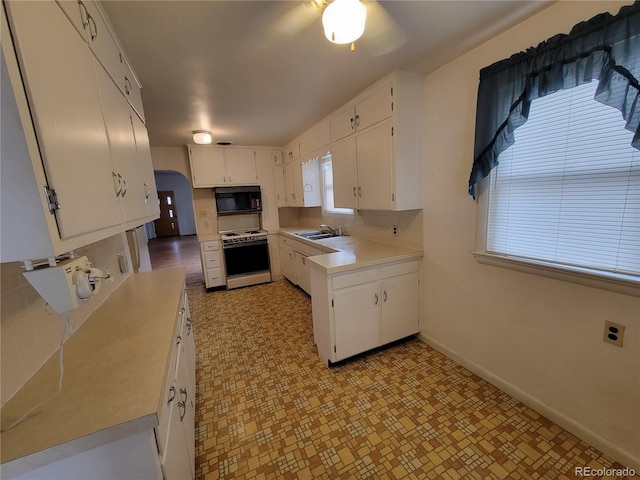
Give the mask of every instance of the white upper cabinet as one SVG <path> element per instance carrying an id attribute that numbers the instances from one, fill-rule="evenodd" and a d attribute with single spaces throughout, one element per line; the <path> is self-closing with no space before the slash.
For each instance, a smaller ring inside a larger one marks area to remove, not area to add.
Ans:
<path id="1" fill-rule="evenodd" d="M 324 120 L 314 126 L 300 136 L 299 144 L 300 150 L 300 155 L 304 157 L 313 152 L 323 147 L 327 146 L 330 142 L 330 126 L 328 120 Z"/>
<path id="2" fill-rule="evenodd" d="M 362 95 L 360 99 L 355 102 L 349 104 L 330 120 L 330 140 L 334 142 L 377 123 L 391 116 L 393 109 L 392 88 L 388 80 L 371 91 Z"/>
<path id="3" fill-rule="evenodd" d="M 354 106 L 340 112 L 331 120 L 332 143 L 331 147 L 334 183 L 334 202 L 336 207 L 370 210 L 409 210 L 422 208 L 421 193 L 422 136 L 424 131 L 423 110 L 423 76 L 401 72 L 394 72 L 370 88 L 352 102 Z"/>
<path id="4" fill-rule="evenodd" d="M 55 212 L 61 238 L 67 238 L 119 224 L 122 220 L 119 200 L 114 190 L 110 150 L 103 119 L 101 100 L 95 75 L 93 56 L 59 7 L 53 2 L 24 2 L 16 1 L 7 4 L 13 36 L 15 40 L 20 67 L 25 86 L 49 185 L 56 192 L 60 207 Z"/>
<path id="5" fill-rule="evenodd" d="M 2 22 L 3 93 L 2 110 L 2 190 L 14 193 L 2 197 L 2 210 L 20 218 L 22 222 L 11 222 L 2 216 L 2 262 L 53 257 L 140 225 L 155 218 L 146 207 L 145 196 L 156 198 L 155 182 L 147 181 L 148 191 L 137 181 L 141 155 L 150 157 L 148 140 L 145 147 L 138 147 L 126 97 L 118 91 L 103 66 L 109 62 L 97 56 L 83 36 L 82 9 L 78 2 L 48 1 L 34 2 L 12 1 L 2 3 L 9 22 Z"/>
<path id="6" fill-rule="evenodd" d="M 299 158 L 301 154 L 300 153 L 300 139 L 296 138 L 287 144 L 284 148 L 284 162 L 287 163 Z"/>
<path id="7" fill-rule="evenodd" d="M 255 152 L 254 148 L 240 147 L 217 147 L 190 145 L 188 146 L 191 168 L 193 187 L 202 188 L 225 185 L 254 185 L 258 183 Z"/>

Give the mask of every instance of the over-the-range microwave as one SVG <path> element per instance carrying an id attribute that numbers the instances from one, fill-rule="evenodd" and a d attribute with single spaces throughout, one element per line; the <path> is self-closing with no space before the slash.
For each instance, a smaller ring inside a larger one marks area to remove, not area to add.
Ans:
<path id="1" fill-rule="evenodd" d="M 236 186 L 234 187 L 213 187 L 216 204 L 217 214 L 221 216 L 226 215 L 262 213 L 262 203 L 260 186 Z"/>

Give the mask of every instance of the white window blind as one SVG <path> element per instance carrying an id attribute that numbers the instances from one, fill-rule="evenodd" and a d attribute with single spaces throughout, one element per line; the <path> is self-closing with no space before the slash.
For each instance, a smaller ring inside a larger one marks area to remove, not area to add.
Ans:
<path id="1" fill-rule="evenodd" d="M 560 91 L 532 101 L 528 122 L 515 131 L 515 143 L 499 156 L 499 165 L 491 173 L 487 238 L 487 252 L 574 267 L 578 267 L 623 274 L 640 275 L 640 152 L 630 145 L 633 134 L 625 128 L 620 112 L 593 99 L 597 81 L 573 89 Z"/>

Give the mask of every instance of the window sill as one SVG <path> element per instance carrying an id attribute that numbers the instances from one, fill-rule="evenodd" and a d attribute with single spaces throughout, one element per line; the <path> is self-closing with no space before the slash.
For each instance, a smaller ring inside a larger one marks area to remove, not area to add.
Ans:
<path id="1" fill-rule="evenodd" d="M 632 296 L 640 297 L 640 279 L 629 275 L 615 274 L 609 274 L 584 268 L 576 267 L 560 266 L 555 264 L 516 257 L 511 257 L 483 252 L 474 251 L 473 254 L 477 262 L 482 264 L 506 268 L 522 272 L 570 282 Z"/>

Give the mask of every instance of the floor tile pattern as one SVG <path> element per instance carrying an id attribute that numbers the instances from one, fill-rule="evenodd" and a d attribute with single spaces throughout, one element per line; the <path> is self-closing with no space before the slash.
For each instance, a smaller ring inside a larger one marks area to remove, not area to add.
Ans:
<path id="1" fill-rule="evenodd" d="M 197 479 L 237 478 L 254 479 L 479 479 L 576 479 L 575 467 L 622 468 L 582 441 L 420 341 L 412 339 L 327 369 L 317 356 L 313 339 L 310 297 L 285 280 L 268 284 L 228 291 L 206 292 L 202 285 L 189 286 L 188 291 L 195 332 L 197 359 L 196 463 Z"/>

